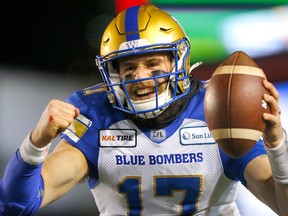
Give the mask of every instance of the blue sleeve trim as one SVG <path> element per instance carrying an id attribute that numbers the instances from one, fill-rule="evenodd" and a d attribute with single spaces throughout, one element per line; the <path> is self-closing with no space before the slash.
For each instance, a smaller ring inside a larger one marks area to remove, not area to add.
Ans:
<path id="1" fill-rule="evenodd" d="M 239 181 L 245 186 L 246 186 L 246 181 L 244 177 L 244 173 L 245 169 L 249 162 L 253 160 L 255 158 L 261 155 L 266 154 L 266 151 L 263 145 L 261 140 L 254 145 L 254 146 L 247 154 L 240 158 L 236 159 L 231 158 L 228 156 L 220 149 L 220 153 L 224 169 L 224 172 L 227 177 L 232 180 Z"/>
<path id="2" fill-rule="evenodd" d="M 41 176 L 42 164 L 36 165 L 31 165 L 23 161 L 20 154 L 19 150 L 17 150 L 16 154 L 12 157 L 7 166 L 3 178 L 0 182 L 1 199 L 0 206 L 0 215 L 34 215 L 40 207 L 43 197 L 44 188 L 44 184 L 43 180 Z"/>

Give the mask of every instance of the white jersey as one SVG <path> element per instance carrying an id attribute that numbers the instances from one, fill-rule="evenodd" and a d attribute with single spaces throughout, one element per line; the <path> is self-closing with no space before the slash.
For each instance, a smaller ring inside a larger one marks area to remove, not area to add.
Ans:
<path id="1" fill-rule="evenodd" d="M 203 112 L 203 106 L 204 91 L 203 89 L 191 100 L 187 109 L 175 120 L 165 128 L 157 130 L 144 128 L 135 124 L 121 112 L 111 108 L 104 94 L 85 96 L 78 91 L 67 100 L 80 108 L 81 114 L 62 136 L 82 151 L 86 157 L 90 168 L 89 184 L 101 216 L 124 215 L 140 215 L 144 216 L 171 215 L 212 215 L 235 216 L 240 215 L 235 202 L 236 194 L 239 180 L 246 184 L 243 175 L 246 165 L 257 156 L 264 153 L 263 145 L 258 144 L 244 157 L 240 159 L 232 159 L 223 153 L 213 139 L 207 127 Z"/>

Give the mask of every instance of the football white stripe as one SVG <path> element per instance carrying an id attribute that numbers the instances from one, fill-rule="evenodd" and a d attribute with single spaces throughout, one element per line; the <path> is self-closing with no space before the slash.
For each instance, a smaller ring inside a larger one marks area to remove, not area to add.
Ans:
<path id="1" fill-rule="evenodd" d="M 214 73 L 213 72 L 213 76 L 227 74 L 239 74 L 248 75 L 257 76 L 265 78 L 265 75 L 262 69 L 260 68 L 253 67 L 249 66 L 239 65 L 223 65 L 225 66 L 218 67 Z"/>
<path id="2" fill-rule="evenodd" d="M 252 129 L 240 128 L 220 128 L 222 129 L 217 129 L 211 130 L 212 137 L 217 141 L 217 140 L 224 139 L 247 139 L 251 140 L 258 141 L 261 136 L 262 136 L 262 132 L 257 130 Z"/>

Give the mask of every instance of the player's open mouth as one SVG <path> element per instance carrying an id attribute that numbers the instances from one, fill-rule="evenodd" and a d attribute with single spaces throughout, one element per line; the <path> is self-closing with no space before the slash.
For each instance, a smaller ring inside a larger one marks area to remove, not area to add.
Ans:
<path id="1" fill-rule="evenodd" d="M 135 92 L 135 96 L 136 95 L 138 100 L 142 100 L 152 98 L 150 97 L 155 97 L 155 88 L 153 87 L 148 88 L 139 89 Z"/>
<path id="2" fill-rule="evenodd" d="M 156 95 L 155 85 L 146 83 L 146 85 L 142 84 L 142 86 L 135 86 L 137 85 L 132 86 L 131 91 L 130 98 L 135 101 L 137 101 L 149 99 L 154 98 Z M 158 86 L 157 84 L 158 90 L 158 95 L 160 95 L 166 89 L 167 81 L 166 83 L 164 79 L 162 82 L 158 82 Z"/>

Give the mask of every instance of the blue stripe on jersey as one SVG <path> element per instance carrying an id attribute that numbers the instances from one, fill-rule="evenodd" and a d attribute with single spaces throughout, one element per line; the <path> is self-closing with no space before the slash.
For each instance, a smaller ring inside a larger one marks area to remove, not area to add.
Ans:
<path id="1" fill-rule="evenodd" d="M 137 7 L 132 7 L 128 9 L 127 9 L 126 13 L 125 22 L 125 32 L 129 34 L 126 34 L 126 41 L 136 40 L 140 38 L 140 36 L 138 32 L 138 16 L 139 6 L 135 6 Z M 132 34 L 129 33 L 132 32 Z"/>

